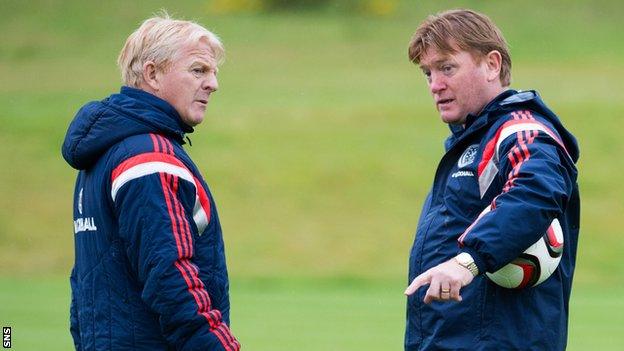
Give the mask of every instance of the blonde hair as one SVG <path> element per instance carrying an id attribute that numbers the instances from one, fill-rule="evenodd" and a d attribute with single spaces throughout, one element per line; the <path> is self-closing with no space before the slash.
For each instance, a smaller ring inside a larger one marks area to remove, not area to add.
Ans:
<path id="1" fill-rule="evenodd" d="M 198 42 L 206 38 L 218 64 L 223 62 L 225 53 L 222 43 L 216 35 L 200 25 L 191 21 L 172 19 L 163 9 L 161 12 L 143 22 L 140 27 L 128 37 L 117 59 L 117 63 L 121 71 L 122 79 L 125 85 L 137 88 L 143 83 L 143 64 L 148 61 L 153 61 L 158 69 L 165 71 L 176 57 L 176 55 L 185 44 Z"/>
<path id="2" fill-rule="evenodd" d="M 409 44 L 408 53 L 409 59 L 417 64 L 428 49 L 432 47 L 439 52 L 448 54 L 456 52 L 455 45 L 460 49 L 469 52 L 478 60 L 484 57 L 491 51 L 496 50 L 502 55 L 501 69 L 499 77 L 503 86 L 509 86 L 511 79 L 511 59 L 507 44 L 501 32 L 493 22 L 485 15 L 467 9 L 458 9 L 443 12 L 430 16 L 418 27 Z"/>

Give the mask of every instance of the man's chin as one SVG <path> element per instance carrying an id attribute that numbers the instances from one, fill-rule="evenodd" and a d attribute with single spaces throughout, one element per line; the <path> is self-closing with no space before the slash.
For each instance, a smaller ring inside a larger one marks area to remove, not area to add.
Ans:
<path id="1" fill-rule="evenodd" d="M 449 124 L 456 124 L 458 121 L 458 117 L 453 115 L 443 114 L 441 114 L 440 117 L 443 122 Z"/>
<path id="2" fill-rule="evenodd" d="M 462 124 L 465 122 L 465 118 L 463 118 L 453 113 L 440 113 L 440 117 L 443 122 L 449 124 Z"/>
<path id="3" fill-rule="evenodd" d="M 203 114 L 200 116 L 194 116 L 192 117 L 182 118 L 183 122 L 187 125 L 191 127 L 194 127 L 198 125 L 203 122 L 204 118 Z"/>
<path id="4" fill-rule="evenodd" d="M 203 117 L 200 118 L 192 120 L 190 126 L 193 127 L 195 127 L 203 122 Z"/>

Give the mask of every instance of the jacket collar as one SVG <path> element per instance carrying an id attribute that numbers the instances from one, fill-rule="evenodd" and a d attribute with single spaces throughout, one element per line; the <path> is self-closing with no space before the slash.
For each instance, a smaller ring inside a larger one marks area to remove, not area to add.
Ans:
<path id="1" fill-rule="evenodd" d="M 191 133 L 195 130 L 183 122 L 179 114 L 171 104 L 164 100 L 150 93 L 143 90 L 126 86 L 120 88 L 120 94 L 145 103 L 151 106 L 176 122 L 175 126 L 171 126 L 175 129 L 179 129 L 181 133 Z"/>
<path id="2" fill-rule="evenodd" d="M 498 95 L 493 99 L 476 115 L 470 114 L 466 117 L 466 121 L 464 125 L 460 124 L 449 124 L 449 128 L 456 139 L 460 138 L 467 130 L 475 130 L 487 124 L 490 116 L 490 112 L 494 111 L 499 107 L 499 103 L 509 97 L 517 93 L 518 92 L 512 89 L 507 89 Z"/>

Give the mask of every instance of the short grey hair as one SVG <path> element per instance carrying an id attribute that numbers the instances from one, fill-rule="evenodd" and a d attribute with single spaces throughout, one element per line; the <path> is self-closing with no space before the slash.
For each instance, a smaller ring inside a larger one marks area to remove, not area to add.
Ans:
<path id="1" fill-rule="evenodd" d="M 225 51 L 219 38 L 213 33 L 197 23 L 190 21 L 172 19 L 165 10 L 161 12 L 143 22 L 140 27 L 128 37 L 117 59 L 117 63 L 121 71 L 122 79 L 125 85 L 137 88 L 143 83 L 143 64 L 148 61 L 153 61 L 159 70 L 166 70 L 175 58 L 177 54 L 185 44 L 198 42 L 206 38 L 218 65 L 224 61 Z"/>

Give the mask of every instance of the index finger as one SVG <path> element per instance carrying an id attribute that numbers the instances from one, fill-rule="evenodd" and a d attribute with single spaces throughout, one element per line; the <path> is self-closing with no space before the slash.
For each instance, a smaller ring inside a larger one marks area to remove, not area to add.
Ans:
<path id="1" fill-rule="evenodd" d="M 427 284 L 430 284 L 431 280 L 431 275 L 427 272 L 425 272 L 418 276 L 417 276 L 407 288 L 404 293 L 404 294 L 408 296 L 413 294 L 418 288 Z"/>

